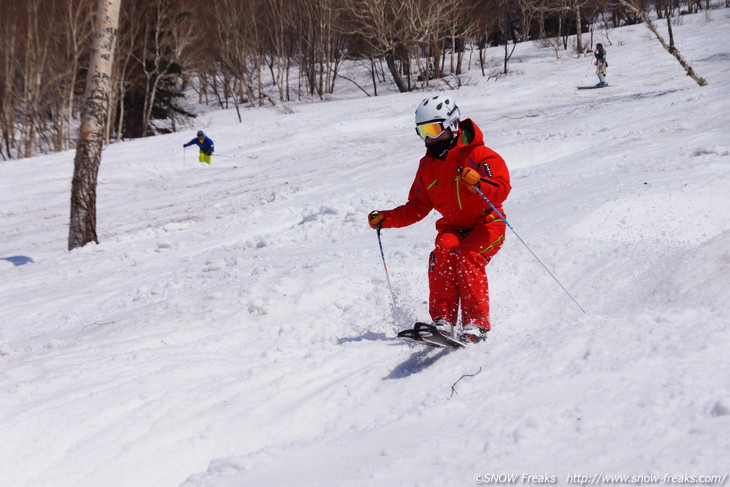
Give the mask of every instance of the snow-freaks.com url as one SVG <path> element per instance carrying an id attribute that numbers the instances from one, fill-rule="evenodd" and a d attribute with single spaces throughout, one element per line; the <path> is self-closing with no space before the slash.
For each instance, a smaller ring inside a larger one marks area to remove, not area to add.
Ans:
<path id="1" fill-rule="evenodd" d="M 598 474 L 591 475 L 569 474 L 567 477 L 567 484 L 586 485 L 591 485 L 654 484 L 700 485 L 724 485 L 728 477 L 728 474 L 720 475 L 675 475 L 671 474 L 655 475 L 620 475 Z"/>

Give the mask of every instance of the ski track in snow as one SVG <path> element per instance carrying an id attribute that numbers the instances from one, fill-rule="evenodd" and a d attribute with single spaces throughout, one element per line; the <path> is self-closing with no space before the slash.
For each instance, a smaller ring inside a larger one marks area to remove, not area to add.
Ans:
<path id="1" fill-rule="evenodd" d="M 730 270 L 729 72 L 730 17 L 723 9 L 711 11 L 711 32 L 704 15 L 688 16 L 674 29 L 680 49 L 710 85 L 699 89 L 641 25 L 612 31 L 608 89 L 574 92 L 590 60 L 519 44 L 510 76 L 487 83 L 474 68 L 455 95 L 464 113 L 483 128 L 487 144 L 506 157 L 514 188 L 505 208 L 513 227 L 588 311 L 584 316 L 513 235 L 488 268 L 495 326 L 486 344 L 452 352 L 400 343 L 394 333 L 427 316 L 426 262 L 435 236 L 433 214 L 410 228 L 383 231 L 383 245 L 398 303 L 392 309 L 376 238 L 364 221 L 368 212 L 404 203 L 422 148 L 412 131 L 412 110 L 424 93 L 359 98 L 351 95 L 325 102 L 248 110 L 239 124 L 233 110 L 207 112 L 198 119 L 221 151 L 211 167 L 198 166 L 196 153 L 179 149 L 194 131 L 114 144 L 104 151 L 98 186 L 98 244 L 65 252 L 73 152 L 0 163 L 1 181 L 0 443 L 0 486 L 166 486 L 197 487 L 270 486 L 473 485 L 476 473 L 555 474 L 562 485 L 569 474 L 726 474 L 730 442 L 730 375 L 727 302 Z"/>

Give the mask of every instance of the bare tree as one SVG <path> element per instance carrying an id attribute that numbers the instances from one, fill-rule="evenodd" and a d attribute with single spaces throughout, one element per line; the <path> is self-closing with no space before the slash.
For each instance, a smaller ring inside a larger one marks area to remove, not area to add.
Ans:
<path id="1" fill-rule="evenodd" d="M 293 51 L 292 31 L 294 14 L 296 4 L 289 0 L 270 0 L 264 4 L 264 25 L 266 44 L 264 59 L 269 68 L 272 80 L 278 90 L 279 100 L 283 102 L 289 100 L 288 79 Z"/>
<path id="2" fill-rule="evenodd" d="M 659 33 L 644 9 L 640 7 L 637 0 L 619 0 L 619 3 L 623 5 L 630 10 L 641 17 L 645 24 L 655 35 L 665 50 L 674 56 L 686 72 L 687 76 L 689 76 L 700 86 L 705 86 L 709 83 L 705 79 L 695 73 L 693 69 L 685 60 L 677 48 L 673 44 L 668 44 Z M 670 23 L 672 19 L 668 18 L 666 22 Z"/>
<path id="3" fill-rule="evenodd" d="M 85 99 L 81 116 L 80 140 L 78 144 L 74 161 L 74 172 L 72 182 L 70 221 L 68 244 L 68 250 L 83 246 L 90 242 L 98 243 L 96 228 L 96 192 L 98 172 L 100 167 L 105 125 L 107 121 L 107 108 L 112 89 L 111 82 L 112 68 L 121 0 L 98 0 L 98 4 L 85 93 Z"/>
<path id="4" fill-rule="evenodd" d="M 497 22 L 498 28 L 502 35 L 504 46 L 503 73 L 507 75 L 509 61 L 515 50 L 519 39 L 515 27 L 515 16 L 513 12 L 514 7 L 510 1 L 506 0 L 499 0 L 498 4 L 499 14 Z M 509 41 L 512 40 L 512 50 L 509 49 Z"/>
<path id="5" fill-rule="evenodd" d="M 115 59 L 112 77 L 114 87 L 112 100 L 110 100 L 110 106 L 114 101 L 115 115 L 109 120 L 116 120 L 116 142 L 121 141 L 125 133 L 124 126 L 127 106 L 126 95 L 127 91 L 132 85 L 133 72 L 137 66 L 134 61 L 143 31 L 145 9 L 135 8 L 127 0 L 126 8 L 120 11 L 120 24 L 117 41 L 115 47 Z M 109 137 L 104 142 L 109 143 Z M 113 124 L 109 123 L 110 129 Z M 138 120 L 134 123 L 139 124 Z"/>
<path id="6" fill-rule="evenodd" d="M 216 53 L 217 69 L 223 72 L 226 82 L 224 89 L 236 93 L 229 88 L 228 79 L 233 78 L 239 83 L 239 88 L 252 105 L 257 98 L 253 86 L 256 82 L 257 74 L 252 66 L 251 60 L 256 56 L 255 47 L 258 43 L 256 32 L 252 27 L 251 22 L 255 17 L 254 5 L 250 1 L 220 0 L 211 7 L 215 22 L 216 40 L 218 47 Z M 233 98 L 237 109 L 244 96 L 237 96 Z"/>
<path id="7" fill-rule="evenodd" d="M 44 73 L 50 54 L 51 35 L 48 28 L 48 12 L 43 10 L 39 0 L 30 0 L 25 3 L 27 15 L 27 26 L 22 46 L 22 71 L 17 74 L 22 77 L 21 98 L 20 140 L 23 157 L 31 157 L 37 145 L 37 138 L 41 122 L 41 108 L 45 101 L 43 96 L 46 85 L 44 81 Z"/>
<path id="8" fill-rule="evenodd" d="M 63 8 L 64 22 L 59 23 L 61 30 L 60 34 L 65 48 L 64 56 L 58 56 L 66 67 L 61 90 L 65 105 L 62 116 L 58 117 L 59 123 L 58 137 L 55 150 L 64 150 L 72 140 L 72 127 L 76 102 L 76 84 L 82 53 L 88 44 L 93 29 L 92 20 L 92 12 L 93 0 L 63 0 Z"/>
<path id="9" fill-rule="evenodd" d="M 403 78 L 398 62 L 410 40 L 403 21 L 406 17 L 406 10 L 409 0 L 343 0 L 342 6 L 350 19 L 351 34 L 358 37 L 369 47 L 372 54 L 376 57 L 383 57 L 399 92 L 407 92 L 411 90 Z"/>
<path id="10" fill-rule="evenodd" d="M 297 12 L 297 26 L 300 61 L 299 68 L 306 82 L 309 96 L 316 94 L 321 99 L 324 94 L 332 91 L 340 61 L 341 44 L 340 39 L 340 29 L 337 29 L 337 23 L 336 19 L 339 12 L 335 9 L 333 0 L 300 0 L 296 2 Z"/>
<path id="11" fill-rule="evenodd" d="M 58 151 L 67 148 L 71 144 L 74 111 L 77 106 L 77 81 L 79 70 L 79 53 L 89 48 L 92 11 L 90 7 L 93 0 L 29 0 L 20 4 L 13 4 L 8 0 L 0 0 L 0 58 L 0 132 L 4 150 L 0 152 L 5 157 L 28 157 L 39 151 Z"/>
<path id="12" fill-rule="evenodd" d="M 137 58 L 143 71 L 146 80 L 143 112 L 142 117 L 142 127 L 145 135 L 151 124 L 157 96 L 162 83 L 177 75 L 175 71 L 181 61 L 183 54 L 191 42 L 195 39 L 194 34 L 195 28 L 189 17 L 192 10 L 187 1 L 177 0 L 149 0 L 141 3 L 148 7 L 147 14 L 144 19 L 144 30 L 142 36 L 142 48 Z"/>
<path id="13" fill-rule="evenodd" d="M 18 34 L 21 29 L 19 9 L 10 9 L 10 0 L 0 0 L 0 10 L 4 12 L 0 19 L 0 131 L 2 138 L 0 145 L 0 154 L 4 158 L 12 158 L 15 150 L 16 139 L 15 122 L 15 115 L 16 83 L 18 67 L 18 58 L 17 54 L 18 44 Z"/>

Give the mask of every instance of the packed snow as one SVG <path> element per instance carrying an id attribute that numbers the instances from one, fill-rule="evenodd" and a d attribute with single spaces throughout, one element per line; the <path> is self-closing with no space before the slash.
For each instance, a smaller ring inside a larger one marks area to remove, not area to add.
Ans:
<path id="1" fill-rule="evenodd" d="M 723 482 L 730 470 L 730 341 L 728 303 L 730 296 L 730 8 L 683 17 L 674 29 L 678 48 L 709 85 L 699 88 L 641 24 L 595 35 L 608 49 L 608 89 L 578 91 L 576 86 L 596 84 L 592 56 L 576 57 L 527 43 L 517 45 L 509 76 L 487 80 L 474 64 L 454 94 L 463 114 L 482 127 L 487 145 L 506 158 L 514 188 L 504 207 L 513 229 L 587 312 L 583 313 L 511 230 L 505 245 L 489 266 L 493 329 L 487 341 L 456 352 L 399 342 L 396 332 L 427 318 L 427 258 L 433 243 L 435 214 L 408 228 L 382 231 L 382 243 L 396 301 L 391 299 L 375 232 L 366 223 L 367 212 L 403 204 L 424 146 L 413 130 L 413 112 L 426 91 L 370 97 L 343 79 L 331 99 L 247 109 L 240 124 L 234 110 L 206 110 L 186 132 L 113 144 L 104 150 L 98 185 L 98 244 L 66 251 L 73 151 L 0 163 L 0 273 L 0 485 L 12 487 L 454 486 L 490 483 L 586 483 L 624 474 L 624 483 Z M 198 163 L 196 151 L 181 148 L 201 128 L 217 143 L 212 167 Z M 366 68 L 351 62 L 347 77 L 360 75 L 367 90 Z M 490 63 L 499 67 L 503 48 L 489 50 Z"/>

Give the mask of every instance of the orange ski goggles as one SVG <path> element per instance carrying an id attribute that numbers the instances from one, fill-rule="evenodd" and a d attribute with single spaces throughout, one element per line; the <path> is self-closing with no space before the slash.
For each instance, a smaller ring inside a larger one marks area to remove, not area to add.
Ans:
<path id="1" fill-rule="evenodd" d="M 432 123 L 428 123 L 416 126 L 416 130 L 417 134 L 424 140 L 428 137 L 435 138 L 439 137 L 445 130 L 441 122 L 434 122 Z"/>

